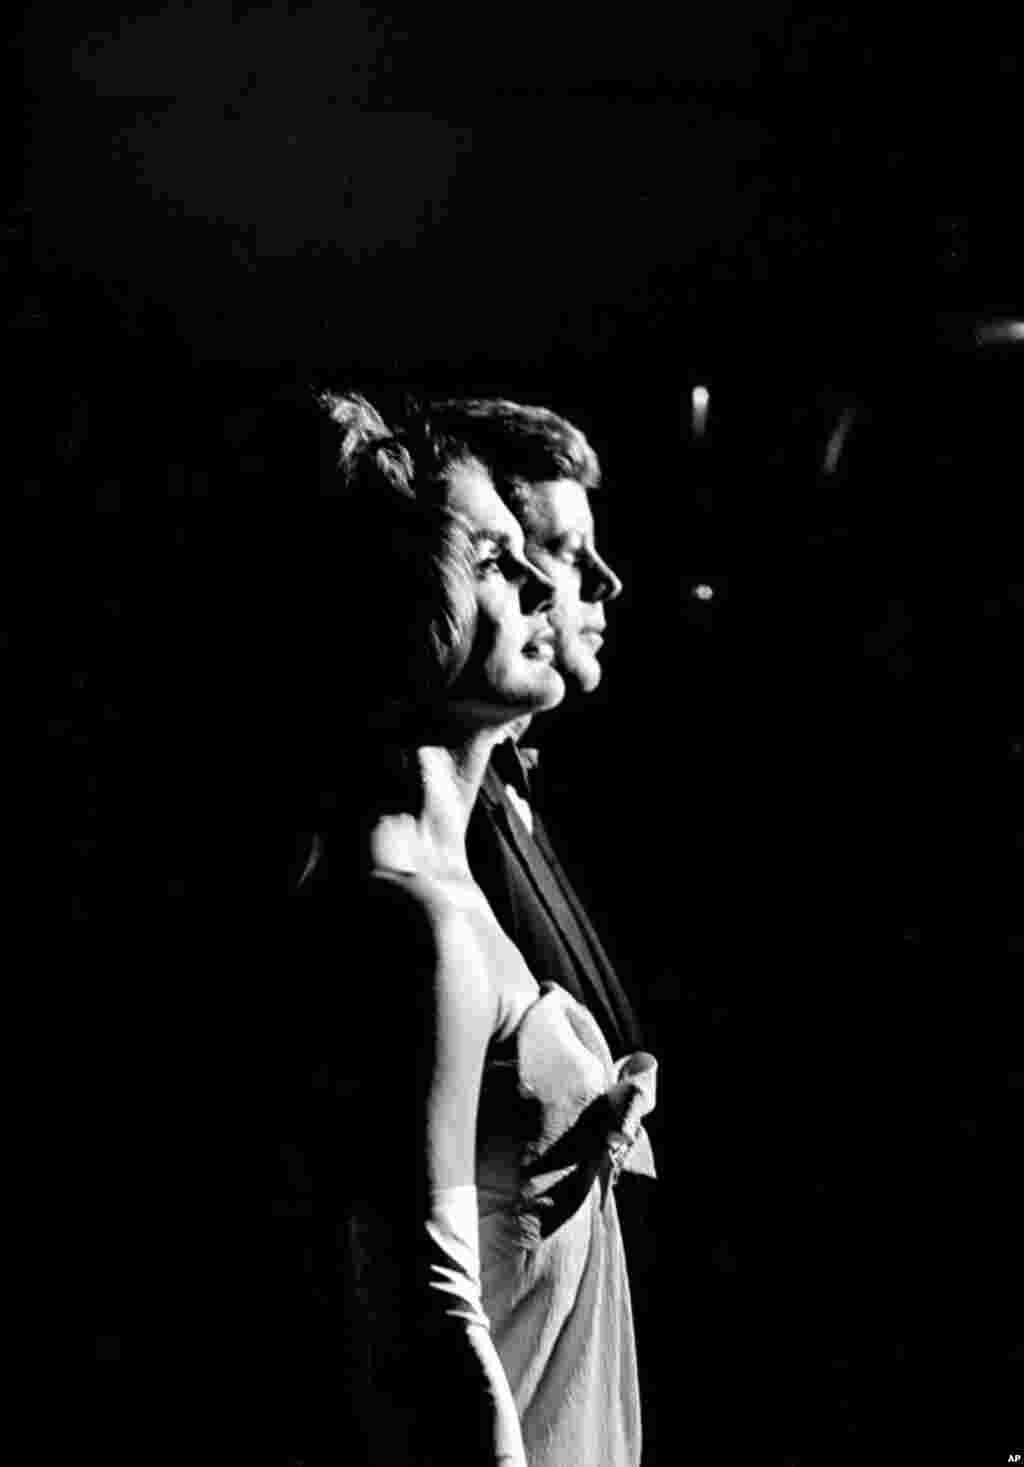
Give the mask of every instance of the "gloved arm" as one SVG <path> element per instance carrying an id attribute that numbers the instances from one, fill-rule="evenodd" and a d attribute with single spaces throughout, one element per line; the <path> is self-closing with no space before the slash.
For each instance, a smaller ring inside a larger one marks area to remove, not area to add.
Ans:
<path id="1" fill-rule="evenodd" d="M 401 961 L 392 969 L 392 957 L 408 958 L 407 938 L 390 925 L 386 967 L 411 985 L 391 999 L 416 1016 L 389 1065 L 413 1084 L 399 1084 L 389 1107 L 403 1142 L 414 1141 L 412 1154 L 395 1134 L 386 1151 L 407 1161 L 398 1170 L 398 1205 L 389 1208 L 404 1279 L 402 1312 L 406 1379 L 417 1422 L 416 1464 L 445 1467 L 456 1461 L 469 1467 L 527 1467 L 519 1420 L 508 1381 L 494 1345 L 481 1297 L 478 1214 L 475 1181 L 477 1115 L 485 1056 L 498 1021 L 498 1004 L 471 926 L 460 915 L 420 908 L 411 914 L 417 937 L 413 962 Z"/>
<path id="2" fill-rule="evenodd" d="M 476 1399 L 464 1402 L 461 1408 L 480 1417 L 483 1460 L 490 1467 L 527 1467 L 518 1416 L 505 1372 L 491 1339 L 490 1325 L 481 1303 L 477 1199 L 476 1186 L 463 1185 L 433 1190 L 425 1229 L 428 1241 L 429 1274 L 427 1286 L 434 1323 L 425 1333 L 440 1341 L 446 1332 L 435 1323 L 439 1311 L 448 1322 L 455 1322 L 459 1334 L 448 1340 L 448 1349 L 463 1356 L 459 1373 Z M 453 1398 L 448 1409 L 460 1410 L 460 1404 Z"/>

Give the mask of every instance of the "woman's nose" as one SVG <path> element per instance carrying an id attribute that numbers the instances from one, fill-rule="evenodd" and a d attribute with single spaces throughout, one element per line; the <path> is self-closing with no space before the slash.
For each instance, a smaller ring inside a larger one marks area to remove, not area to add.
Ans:
<path id="1" fill-rule="evenodd" d="M 524 559 L 521 563 L 523 581 L 520 590 L 520 604 L 523 612 L 529 614 L 549 610 L 553 604 L 555 595 L 555 584 L 532 563 Z"/>

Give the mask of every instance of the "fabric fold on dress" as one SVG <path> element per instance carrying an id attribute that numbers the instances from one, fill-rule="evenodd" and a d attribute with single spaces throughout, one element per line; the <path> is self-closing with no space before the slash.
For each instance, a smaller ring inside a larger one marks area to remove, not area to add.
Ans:
<path id="1" fill-rule="evenodd" d="M 501 1048 L 485 1064 L 477 1160 L 483 1304 L 519 1413 L 530 1467 L 639 1467 L 642 1443 L 638 1375 L 626 1263 L 612 1188 L 622 1169 L 654 1177 L 654 1160 L 642 1121 L 656 1102 L 657 1060 L 641 1050 L 614 1061 L 594 1016 L 558 984 L 548 983 L 524 1011 L 513 1036 L 514 1060 Z"/>

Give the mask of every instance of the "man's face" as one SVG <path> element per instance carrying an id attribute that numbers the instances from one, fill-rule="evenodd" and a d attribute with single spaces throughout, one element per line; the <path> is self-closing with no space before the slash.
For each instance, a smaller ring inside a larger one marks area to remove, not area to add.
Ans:
<path id="1" fill-rule="evenodd" d="M 548 615 L 555 632 L 556 665 L 561 674 L 588 694 L 600 683 L 602 670 L 598 659 L 606 623 L 604 604 L 620 595 L 623 584 L 595 549 L 593 519 L 586 490 L 574 480 L 562 479 L 531 486 L 516 511 L 524 530 L 526 556 L 555 586 L 555 601 Z"/>

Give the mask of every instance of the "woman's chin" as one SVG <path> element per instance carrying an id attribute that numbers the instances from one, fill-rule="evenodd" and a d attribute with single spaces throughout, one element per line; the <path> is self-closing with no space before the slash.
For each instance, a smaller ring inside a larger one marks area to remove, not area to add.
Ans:
<path id="1" fill-rule="evenodd" d="M 539 686 L 536 693 L 537 701 L 531 711 L 541 711 L 557 706 L 564 698 L 567 690 L 565 682 L 560 673 L 553 664 L 549 663 L 543 666 L 544 677 L 538 680 Z"/>
<path id="2" fill-rule="evenodd" d="M 510 717 L 529 715 L 556 707 L 566 697 L 567 687 L 561 674 L 550 661 L 530 660 L 527 665 L 527 675 L 516 679 L 501 691 L 500 704 Z"/>
<path id="3" fill-rule="evenodd" d="M 455 725 L 466 731 L 504 726 L 520 718 L 526 718 L 555 707 L 562 702 L 566 694 L 566 685 L 560 673 L 552 666 L 544 666 L 544 676 L 535 675 L 517 680 L 514 684 L 493 688 L 476 696 L 464 695 L 449 703 L 447 712 Z"/>

